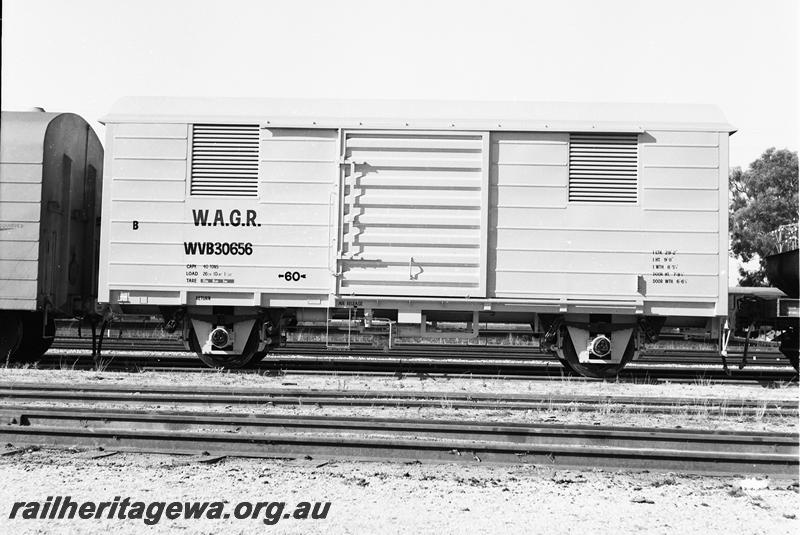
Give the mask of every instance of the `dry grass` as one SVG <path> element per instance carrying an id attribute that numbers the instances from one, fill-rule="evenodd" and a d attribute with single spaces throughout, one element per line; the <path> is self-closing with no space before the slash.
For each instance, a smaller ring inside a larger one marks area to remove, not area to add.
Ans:
<path id="1" fill-rule="evenodd" d="M 98 372 L 102 372 L 106 371 L 113 361 L 114 357 L 105 358 L 101 357 L 96 357 L 94 360 L 94 370 Z"/>
<path id="2" fill-rule="evenodd" d="M 67 362 L 63 357 L 59 359 L 59 369 L 62 370 L 74 371 L 75 367 L 76 364 L 78 359 L 74 359 L 71 363 Z"/>

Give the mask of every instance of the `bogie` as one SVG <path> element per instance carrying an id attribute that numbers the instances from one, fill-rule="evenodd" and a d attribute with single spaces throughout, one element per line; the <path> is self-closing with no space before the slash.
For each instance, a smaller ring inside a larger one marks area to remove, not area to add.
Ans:
<path id="1" fill-rule="evenodd" d="M 279 344 L 280 334 L 281 310 L 269 310 L 240 307 L 192 307 L 188 310 L 172 311 L 173 317 L 180 318 L 183 323 L 183 334 L 186 347 L 197 354 L 202 361 L 209 366 L 228 369 L 241 368 L 257 363 L 268 353 L 269 349 Z M 168 323 L 172 320 L 165 315 L 165 319 Z"/>
<path id="2" fill-rule="evenodd" d="M 251 325 L 251 329 L 247 336 L 246 341 L 241 349 L 236 352 L 232 351 L 228 352 L 208 350 L 202 347 L 208 343 L 205 340 L 202 346 L 194 329 L 190 329 L 188 336 L 188 343 L 192 351 L 196 353 L 200 360 L 208 366 L 215 368 L 234 369 L 246 367 L 255 364 L 264 357 L 267 353 L 258 351 L 259 339 L 258 330 Z"/>
<path id="3" fill-rule="evenodd" d="M 635 337 L 629 333 L 619 335 L 620 339 L 628 341 L 617 341 L 618 347 L 614 349 L 614 342 L 612 342 L 612 350 L 616 349 L 622 355 L 614 362 L 601 363 L 601 359 L 591 359 L 581 358 L 581 352 L 591 352 L 585 345 L 579 350 L 576 346 L 576 339 L 583 341 L 583 337 L 575 336 L 571 333 L 566 333 L 562 341 L 562 348 L 559 352 L 563 355 L 561 358 L 564 365 L 577 374 L 585 377 L 598 378 L 609 378 L 617 376 L 620 372 L 634 357 L 636 352 Z M 572 329 L 575 331 L 580 329 Z"/>

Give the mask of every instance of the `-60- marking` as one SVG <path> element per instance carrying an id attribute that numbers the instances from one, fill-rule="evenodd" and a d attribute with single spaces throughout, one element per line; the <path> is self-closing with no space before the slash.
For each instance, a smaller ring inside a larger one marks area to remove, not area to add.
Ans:
<path id="1" fill-rule="evenodd" d="M 286 281 L 297 282 L 301 280 L 306 278 L 306 273 L 301 273 L 297 271 L 287 271 L 284 273 L 278 274 L 278 278 L 284 279 Z"/>

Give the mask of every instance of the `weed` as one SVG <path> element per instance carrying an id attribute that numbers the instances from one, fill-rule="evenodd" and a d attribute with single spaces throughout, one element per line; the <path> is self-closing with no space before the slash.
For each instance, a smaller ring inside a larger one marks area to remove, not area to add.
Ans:
<path id="1" fill-rule="evenodd" d="M 754 416 L 755 421 L 762 421 L 767 411 L 767 401 L 761 401 L 756 409 Z"/>
<path id="2" fill-rule="evenodd" d="M 106 358 L 99 357 L 94 360 L 95 371 L 100 372 L 104 372 L 110 366 L 114 359 L 114 357 Z"/>
<path id="3" fill-rule="evenodd" d="M 78 359 L 77 358 L 71 363 L 69 363 L 62 358 L 59 361 L 59 368 L 63 371 L 74 371 L 76 364 Z"/>
<path id="4" fill-rule="evenodd" d="M 697 377 L 694 381 L 695 386 L 707 387 L 711 386 L 713 383 L 712 379 L 703 377 Z"/>

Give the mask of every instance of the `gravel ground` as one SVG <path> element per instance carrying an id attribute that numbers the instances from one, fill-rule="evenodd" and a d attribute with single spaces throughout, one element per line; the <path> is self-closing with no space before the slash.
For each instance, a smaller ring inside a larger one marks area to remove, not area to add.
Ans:
<path id="1" fill-rule="evenodd" d="M 93 460 L 69 452 L 38 451 L 0 458 L 0 471 L 4 484 L 0 490 L 0 533 L 137 533 L 148 530 L 194 533 L 538 533 L 738 533 L 756 534 L 797 533 L 799 496 L 797 482 L 690 477 L 667 474 L 561 470 L 516 466 L 328 462 L 313 459 L 300 461 L 230 459 L 213 464 L 184 464 L 170 456 L 124 454 Z M 39 500 L 58 495 L 70 495 L 73 501 L 112 501 L 115 496 L 130 497 L 132 501 L 228 501 L 225 511 L 230 512 L 239 501 L 285 502 L 289 512 L 301 501 L 332 502 L 326 519 L 280 519 L 276 525 L 264 525 L 262 514 L 255 519 L 163 519 L 152 529 L 140 520 L 28 520 L 7 518 L 13 502 Z"/>
<path id="2" fill-rule="evenodd" d="M 798 482 L 684 476 L 658 473 L 562 470 L 525 466 L 419 464 L 306 460 L 264 460 L 226 459 L 214 464 L 202 464 L 171 456 L 122 454 L 92 460 L 83 452 L 41 450 L 0 457 L 0 533 L 136 533 L 147 530 L 195 533 L 373 533 L 592 533 L 797 533 Z M 659 385 L 572 381 L 520 381 L 292 375 L 277 377 L 227 373 L 126 373 L 61 370 L 2 369 L 0 382 L 38 381 L 142 386 L 167 385 L 378 390 L 521 393 L 543 395 L 610 395 L 699 398 L 798 399 L 797 384 L 768 389 L 758 385 L 666 384 Z M 657 415 L 628 412 L 608 403 L 589 413 L 571 410 L 515 411 L 456 410 L 446 406 L 428 409 L 323 407 L 312 405 L 289 407 L 265 405 L 243 407 L 197 405 L 192 409 L 281 414 L 327 414 L 536 422 L 619 424 L 623 425 L 790 431 L 797 432 L 797 417 L 783 418 L 712 414 L 704 411 Z M 300 501 L 332 502 L 327 519 L 282 519 L 275 525 L 264 525 L 263 514 L 255 519 L 162 520 L 153 528 L 138 520 L 25 520 L 8 518 L 14 501 L 44 500 L 55 495 L 70 495 L 74 501 L 111 501 L 116 496 L 131 497 L 132 501 L 228 501 L 228 512 L 240 501 L 281 501 L 290 513 Z M 141 404 L 137 408 L 171 408 Z M 96 407 L 120 407 L 112 403 Z"/>

